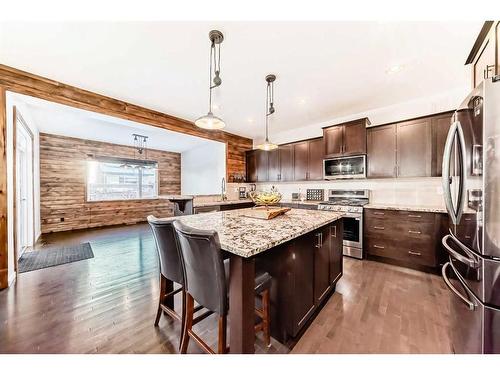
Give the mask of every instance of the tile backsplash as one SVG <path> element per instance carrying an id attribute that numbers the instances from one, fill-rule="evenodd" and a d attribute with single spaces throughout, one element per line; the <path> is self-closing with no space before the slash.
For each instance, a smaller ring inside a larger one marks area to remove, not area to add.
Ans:
<path id="1" fill-rule="evenodd" d="M 300 192 L 303 199 L 305 199 L 306 189 L 325 189 L 325 199 L 327 198 L 327 189 L 366 189 L 370 190 L 370 202 L 379 204 L 420 205 L 442 207 L 444 206 L 442 186 L 440 177 L 435 178 L 408 178 L 386 179 L 346 180 L 327 181 L 266 183 L 256 183 L 257 190 L 269 190 L 274 185 L 282 195 L 284 200 L 290 200 L 293 193 Z M 237 190 L 238 186 L 245 186 L 249 187 L 249 184 L 239 184 L 233 183 L 228 185 L 228 195 L 233 194 Z"/>

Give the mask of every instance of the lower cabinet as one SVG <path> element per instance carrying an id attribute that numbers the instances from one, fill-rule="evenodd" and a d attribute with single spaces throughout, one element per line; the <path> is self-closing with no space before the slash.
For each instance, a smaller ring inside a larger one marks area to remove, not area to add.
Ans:
<path id="1" fill-rule="evenodd" d="M 272 336 L 284 343 L 297 336 L 322 304 L 335 289 L 335 285 L 342 274 L 342 219 L 288 242 L 275 250 L 256 259 L 257 267 L 269 272 L 273 278 L 271 293 L 271 324 Z"/>
<path id="2" fill-rule="evenodd" d="M 364 209 L 364 247 L 366 254 L 402 262 L 410 266 L 438 267 L 440 258 L 441 221 L 443 215 L 436 213 L 405 211 L 372 209 Z"/>

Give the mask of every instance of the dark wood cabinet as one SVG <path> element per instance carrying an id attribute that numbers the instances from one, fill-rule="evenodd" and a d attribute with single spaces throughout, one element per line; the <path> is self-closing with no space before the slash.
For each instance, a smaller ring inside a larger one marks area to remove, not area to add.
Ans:
<path id="1" fill-rule="evenodd" d="M 349 156 L 350 155 L 366 154 L 366 128 L 370 123 L 367 117 L 345 123 L 323 128 L 324 148 L 325 157 Z"/>
<path id="2" fill-rule="evenodd" d="M 372 209 L 365 209 L 364 214 L 364 247 L 368 255 L 399 261 L 404 265 L 415 266 L 437 267 L 439 265 L 440 239 L 442 215 L 437 213 Z"/>
<path id="3" fill-rule="evenodd" d="M 346 125 L 344 125 L 344 138 L 343 136 L 344 148 L 343 155 L 348 156 L 353 155 L 366 154 L 366 126 L 371 123 L 367 119 L 363 119 Z"/>
<path id="4" fill-rule="evenodd" d="M 329 272 L 330 284 L 333 285 L 339 280 L 343 273 L 343 220 L 338 220 L 329 226 L 329 237 L 330 267 Z"/>
<path id="5" fill-rule="evenodd" d="M 280 167 L 280 159 L 279 149 L 274 150 L 266 152 L 268 153 L 268 181 L 279 181 L 280 179 L 280 172 L 281 174 Z"/>
<path id="6" fill-rule="evenodd" d="M 397 124 L 397 177 L 418 177 L 431 176 L 431 118 L 423 118 Z"/>
<path id="7" fill-rule="evenodd" d="M 328 225 L 315 233 L 314 248 L 315 255 L 314 256 L 314 295 L 315 303 L 319 304 L 324 298 L 330 290 L 331 286 L 330 279 L 330 249 L 331 245 L 330 236 L 330 229 Z"/>
<path id="8" fill-rule="evenodd" d="M 477 38 L 467 59 L 466 64 L 472 64 L 471 73 L 472 71 L 472 87 L 476 87 L 486 79 L 500 74 L 500 21 L 486 21 Z"/>
<path id="9" fill-rule="evenodd" d="M 314 311 L 315 303 L 314 292 L 315 252 L 311 248 L 317 239 L 315 231 L 306 235 L 300 237 L 294 241 L 291 253 L 293 267 L 290 273 L 290 282 L 293 287 L 293 293 L 291 297 L 292 307 L 291 305 L 292 323 L 291 332 L 292 336 L 296 336 L 300 330 L 305 324 Z"/>
<path id="10" fill-rule="evenodd" d="M 280 171 L 280 181 L 293 181 L 294 176 L 293 159 L 293 145 L 284 145 L 279 147 Z"/>
<path id="11" fill-rule="evenodd" d="M 442 176 L 442 164 L 444 149 L 445 144 L 448 132 L 451 125 L 452 121 L 453 112 L 449 112 L 442 115 L 437 116 L 433 117 L 431 121 L 432 131 L 432 155 L 431 176 L 438 177 Z"/>
<path id="12" fill-rule="evenodd" d="M 333 126 L 329 128 L 324 129 L 323 135 L 324 139 L 325 155 L 329 157 L 334 157 L 343 155 L 343 126 L 339 125 L 340 126 Z"/>
<path id="13" fill-rule="evenodd" d="M 296 143 L 293 144 L 294 176 L 294 181 L 302 181 L 308 179 L 308 165 L 309 147 L 309 143 L 306 141 L 302 142 Z"/>
<path id="14" fill-rule="evenodd" d="M 324 150 L 324 146 L 323 137 L 318 139 L 310 140 L 308 148 L 308 180 L 323 180 L 323 168 Z"/>
<path id="15" fill-rule="evenodd" d="M 247 151 L 246 154 L 246 181 L 249 182 L 257 182 L 257 161 L 256 152 L 257 151 L 253 150 L 251 151 Z"/>
<path id="16" fill-rule="evenodd" d="M 370 178 L 396 177 L 396 124 L 380 126 L 367 129 L 367 177 Z"/>

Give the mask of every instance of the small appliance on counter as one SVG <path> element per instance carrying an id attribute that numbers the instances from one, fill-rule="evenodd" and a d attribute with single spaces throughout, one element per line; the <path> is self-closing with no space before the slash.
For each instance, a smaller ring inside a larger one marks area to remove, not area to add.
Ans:
<path id="1" fill-rule="evenodd" d="M 299 201 L 300 199 L 300 193 L 296 192 L 297 193 L 292 193 L 292 201 Z"/>
<path id="2" fill-rule="evenodd" d="M 307 189 L 306 192 L 306 200 L 309 201 L 323 201 L 324 199 L 324 189 Z"/>
<path id="3" fill-rule="evenodd" d="M 246 187 L 239 187 L 238 189 L 239 195 L 239 199 L 246 199 L 247 197 Z"/>

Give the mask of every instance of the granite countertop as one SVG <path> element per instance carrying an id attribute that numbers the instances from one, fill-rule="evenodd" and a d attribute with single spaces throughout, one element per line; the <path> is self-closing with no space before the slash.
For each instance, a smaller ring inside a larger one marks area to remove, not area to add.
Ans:
<path id="1" fill-rule="evenodd" d="M 364 208 L 395 210 L 410 211 L 426 212 L 439 213 L 447 213 L 446 209 L 445 207 L 437 206 L 415 205 L 402 204 L 390 203 L 370 203 L 364 206 Z"/>
<path id="2" fill-rule="evenodd" d="M 207 213 L 177 217 L 177 219 L 188 225 L 198 229 L 217 231 L 222 249 L 242 257 L 250 257 L 305 234 L 341 218 L 344 214 L 327 211 L 321 211 L 298 209 L 292 209 L 283 215 L 270 220 L 256 219 L 242 216 L 246 209 Z"/>
<path id="3" fill-rule="evenodd" d="M 192 200 L 194 197 L 190 195 L 159 195 L 158 197 L 159 199 L 176 200 Z"/>
<path id="4" fill-rule="evenodd" d="M 293 204 L 297 203 L 298 204 L 313 205 L 317 205 L 324 201 L 313 201 L 303 200 L 305 201 L 297 200 L 281 200 L 280 203 L 287 204 Z"/>
<path id="5" fill-rule="evenodd" d="M 235 199 L 235 200 L 215 201 L 198 202 L 194 202 L 194 207 L 207 207 L 211 206 L 228 205 L 235 204 L 250 203 L 253 201 L 250 199 Z"/>

